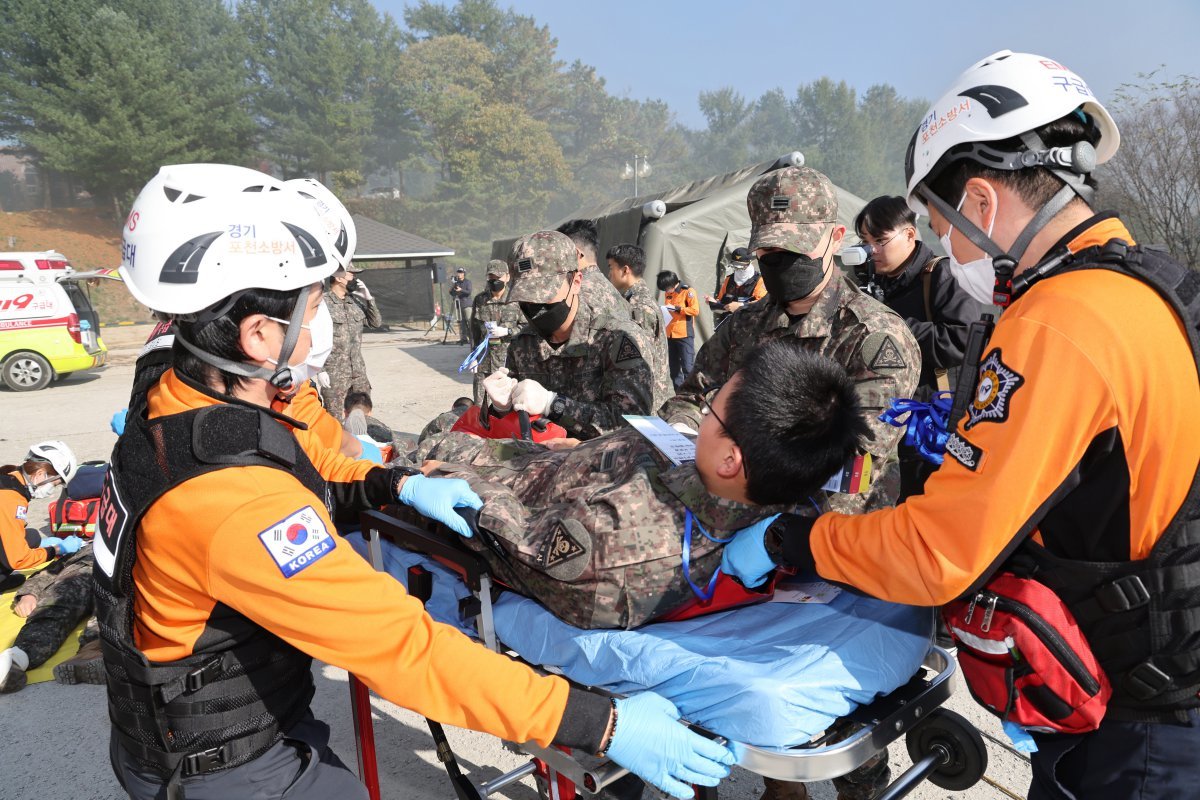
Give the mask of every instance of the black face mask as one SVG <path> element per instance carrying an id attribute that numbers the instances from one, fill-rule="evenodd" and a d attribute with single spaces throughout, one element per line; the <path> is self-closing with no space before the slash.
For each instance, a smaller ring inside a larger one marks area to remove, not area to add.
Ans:
<path id="1" fill-rule="evenodd" d="M 499 279 L 488 279 L 488 286 L 491 292 L 496 293 L 500 292 L 506 287 L 506 281 Z"/>
<path id="2" fill-rule="evenodd" d="M 813 258 L 807 255 L 793 253 L 789 251 L 776 251 L 759 256 L 759 262 L 764 285 L 771 297 L 781 305 L 805 298 L 812 294 L 822 282 L 825 272 L 822 258 Z"/>
<path id="3" fill-rule="evenodd" d="M 572 305 L 570 298 L 560 301 L 548 303 L 539 303 L 521 302 L 517 304 L 531 325 L 544 339 L 548 339 L 553 334 L 565 323 L 571 311 Z"/>

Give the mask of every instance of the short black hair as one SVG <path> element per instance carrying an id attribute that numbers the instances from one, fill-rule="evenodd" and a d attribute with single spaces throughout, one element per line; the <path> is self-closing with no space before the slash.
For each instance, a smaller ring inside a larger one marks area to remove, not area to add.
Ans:
<path id="1" fill-rule="evenodd" d="M 290 320 L 297 301 L 307 297 L 309 286 L 296 290 L 272 290 L 257 288 L 241 292 L 228 311 L 215 319 L 198 321 L 177 318 L 174 323 L 176 338 L 172 351 L 173 367 L 177 373 L 203 384 L 208 384 L 211 378 L 219 378 L 227 395 L 236 387 L 247 385 L 250 379 L 214 367 L 191 353 L 179 340 L 182 338 L 206 353 L 235 362 L 248 363 L 249 359 L 240 346 L 240 322 L 255 313 L 286 320 Z M 229 302 L 227 298 L 215 306 Z"/>
<path id="2" fill-rule="evenodd" d="M 641 278 L 644 274 L 646 264 L 644 249 L 634 244 L 625 243 L 615 245 L 608 250 L 606 257 L 621 266 L 629 267 L 634 275 Z"/>
<path id="3" fill-rule="evenodd" d="M 473 405 L 473 399 L 469 397 L 459 396 L 454 402 L 451 410 L 455 410 L 468 408 Z"/>
<path id="4" fill-rule="evenodd" d="M 343 406 L 346 413 L 357 407 L 364 407 L 369 414 L 373 408 L 373 404 L 369 393 L 358 391 L 351 391 L 347 393 Z"/>
<path id="5" fill-rule="evenodd" d="M 952 206 L 957 206 L 968 180 L 973 177 L 980 177 L 1008 186 L 1031 209 L 1042 208 L 1061 188 L 1064 182 L 1043 166 L 1010 171 L 990 168 L 970 159 L 963 159 L 948 164 L 926 184 L 933 192 Z M 1087 141 L 1094 145 L 1099 141 L 1100 131 L 1092 118 L 1082 112 L 1073 112 L 1034 130 L 1046 147 L 1069 147 L 1080 141 Z M 1014 152 L 1026 149 L 1024 142 L 1018 137 L 987 143 L 991 148 L 1007 152 Z M 1095 190 L 1097 184 L 1092 173 L 1085 176 L 1085 184 Z M 1082 198 L 1076 196 L 1071 203 L 1082 202 Z M 957 150 L 953 148 L 946 154 L 952 156 Z"/>
<path id="6" fill-rule="evenodd" d="M 594 256 L 598 253 L 598 227 L 594 220 L 588 219 L 574 219 L 560 225 L 556 230 L 571 239 L 579 249 L 590 252 Z"/>
<path id="7" fill-rule="evenodd" d="M 665 270 L 658 273 L 656 277 L 656 284 L 661 287 L 664 284 L 676 285 L 680 282 L 678 275 L 673 271 Z"/>
<path id="8" fill-rule="evenodd" d="M 865 233 L 878 240 L 887 232 L 907 226 L 916 226 L 916 215 L 907 204 L 904 198 L 896 196 L 881 196 L 869 201 L 855 217 L 853 225 L 855 231 L 861 238 Z"/>
<path id="9" fill-rule="evenodd" d="M 740 448 L 746 470 L 748 499 L 757 504 L 797 504 L 816 491 L 858 451 L 863 441 L 872 437 L 863 416 L 853 381 L 844 367 L 828 357 L 805 350 L 801 344 L 786 339 L 770 342 L 755 349 L 736 373 L 738 380 L 726 402 L 723 416 L 725 431 Z"/>

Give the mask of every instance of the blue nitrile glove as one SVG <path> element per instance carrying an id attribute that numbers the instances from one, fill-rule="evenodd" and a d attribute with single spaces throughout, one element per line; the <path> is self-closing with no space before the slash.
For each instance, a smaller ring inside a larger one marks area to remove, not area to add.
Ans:
<path id="1" fill-rule="evenodd" d="M 693 785 L 715 786 L 730 773 L 729 767 L 737 760 L 728 748 L 691 730 L 679 722 L 680 713 L 670 701 L 652 692 L 644 692 L 633 696 L 615 700 L 617 719 L 611 742 L 606 754 L 611 760 L 667 793 L 681 799 L 693 798 Z"/>
<path id="2" fill-rule="evenodd" d="M 464 479 L 432 478 L 419 474 L 407 476 L 397 498 L 400 502 L 410 506 L 423 515 L 446 525 L 465 538 L 470 538 L 473 534 L 465 520 L 454 511 L 454 507 L 467 507 L 479 510 L 483 504 L 481 498 L 471 490 L 470 486 Z"/>
<path id="3" fill-rule="evenodd" d="M 363 460 L 369 460 L 377 464 L 383 464 L 383 455 L 381 449 L 371 440 L 367 437 L 358 436 L 361 446 L 362 451 L 360 457 Z"/>
<path id="4" fill-rule="evenodd" d="M 68 555 L 78 552 L 83 545 L 83 541 L 79 536 L 71 535 L 62 540 L 58 546 L 61 552 Z"/>
<path id="5" fill-rule="evenodd" d="M 40 542 L 39 547 L 47 548 L 52 547 L 61 549 L 63 543 L 63 539 L 56 537 L 45 537 Z"/>
<path id="6" fill-rule="evenodd" d="M 123 434 L 125 427 L 128 409 L 126 408 L 115 412 L 110 421 L 110 427 L 112 432 L 119 436 Z"/>
<path id="7" fill-rule="evenodd" d="M 737 532 L 730 543 L 725 546 L 722 556 L 721 571 L 737 579 L 747 588 L 754 588 L 762 584 L 776 565 L 767 553 L 764 542 L 765 533 L 770 525 L 779 515 L 775 514 Z"/>

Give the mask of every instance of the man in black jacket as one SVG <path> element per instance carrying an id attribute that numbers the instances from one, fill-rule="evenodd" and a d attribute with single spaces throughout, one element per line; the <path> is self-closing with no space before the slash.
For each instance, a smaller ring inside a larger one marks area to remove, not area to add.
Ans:
<path id="1" fill-rule="evenodd" d="M 872 257 L 875 279 L 867 286 L 878 299 L 905 319 L 921 350 L 922 364 L 916 399 L 929 400 L 937 391 L 953 388 L 957 369 L 962 363 L 969 324 L 990 308 L 972 298 L 951 274 L 943 258 L 938 257 L 917 236 L 915 215 L 901 197 L 884 196 L 872 199 L 853 220 L 856 231 Z M 901 472 L 901 499 L 921 492 L 926 479 L 935 467 L 919 457 L 915 449 L 901 442 L 899 449 Z"/>

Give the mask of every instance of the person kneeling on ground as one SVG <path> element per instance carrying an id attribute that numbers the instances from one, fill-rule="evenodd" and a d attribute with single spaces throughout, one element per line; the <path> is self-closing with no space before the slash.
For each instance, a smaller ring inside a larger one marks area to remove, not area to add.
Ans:
<path id="1" fill-rule="evenodd" d="M 21 465 L 0 466 L 0 592 L 20 587 L 26 578 L 16 570 L 31 569 L 62 555 L 77 552 L 83 541 L 77 537 L 42 539 L 36 530 L 28 530 L 26 522 L 30 500 L 47 498 L 58 488 L 65 485 L 75 473 L 78 462 L 69 447 L 61 441 L 46 441 L 31 446 Z"/>
<path id="2" fill-rule="evenodd" d="M 467 541 L 486 558 L 502 582 L 534 597 L 559 618 L 580 628 L 632 628 L 677 609 L 693 595 L 688 582 L 704 587 L 721 562 L 721 546 L 704 534 L 717 538 L 785 509 L 821 504 L 821 486 L 855 453 L 868 430 L 860 415 L 854 386 L 843 367 L 787 340 L 763 345 L 726 384 L 709 392 L 692 463 L 677 467 L 636 431 L 629 428 L 562 450 L 511 440 L 485 440 L 455 432 L 446 434 L 432 447 L 429 458 L 441 460 L 441 471 L 467 480 L 484 502 L 477 526 L 498 540 L 506 553 L 497 555 L 475 536 Z M 692 530 L 687 568 L 681 570 L 682 533 Z"/>

